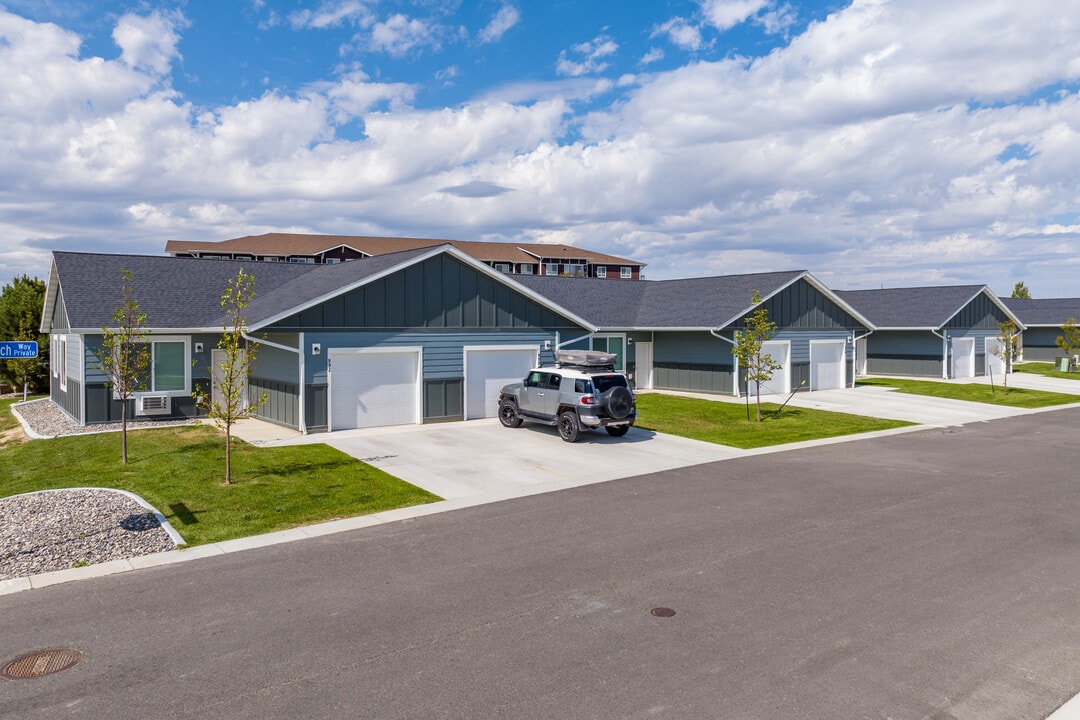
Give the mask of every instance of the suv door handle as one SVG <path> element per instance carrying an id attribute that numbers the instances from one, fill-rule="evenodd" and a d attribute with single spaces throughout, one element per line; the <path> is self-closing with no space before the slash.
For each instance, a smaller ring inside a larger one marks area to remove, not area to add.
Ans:
<path id="1" fill-rule="evenodd" d="M 539 392 L 538 395 L 538 397 L 544 397 L 544 393 L 543 392 Z"/>

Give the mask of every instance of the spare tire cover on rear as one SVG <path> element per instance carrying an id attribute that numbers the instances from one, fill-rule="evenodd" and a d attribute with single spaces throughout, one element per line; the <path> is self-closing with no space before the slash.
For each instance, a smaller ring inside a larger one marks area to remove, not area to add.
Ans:
<path id="1" fill-rule="evenodd" d="M 601 404 L 612 418 L 618 419 L 622 419 L 628 416 L 632 411 L 632 394 L 628 388 L 620 386 L 616 386 L 609 389 L 601 395 Z"/>

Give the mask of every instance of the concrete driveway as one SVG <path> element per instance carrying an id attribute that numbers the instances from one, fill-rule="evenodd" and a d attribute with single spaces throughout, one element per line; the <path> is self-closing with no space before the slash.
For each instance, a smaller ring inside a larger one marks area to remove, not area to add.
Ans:
<path id="1" fill-rule="evenodd" d="M 304 436 L 254 421 L 244 422 L 237 435 L 258 445 L 324 443 L 449 500 L 501 500 L 742 456 L 747 453 L 738 449 L 656 433 L 635 427 L 623 438 L 613 438 L 603 431 L 587 431 L 576 444 L 562 441 L 555 428 L 528 423 L 517 429 L 504 428 L 496 418 L 463 422 L 358 429 Z"/>

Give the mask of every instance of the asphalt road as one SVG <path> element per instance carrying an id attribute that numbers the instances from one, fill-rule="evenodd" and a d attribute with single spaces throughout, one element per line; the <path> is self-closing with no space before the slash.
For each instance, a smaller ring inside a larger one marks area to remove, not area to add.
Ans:
<path id="1" fill-rule="evenodd" d="M 1080 442 L 1080 409 L 1057 412 L 731 460 L 470 508 L 341 534 L 0 597 L 0 662 L 43 647 L 74 647 L 86 653 L 80 664 L 52 676 L 0 683 L 0 718 L 534 718 L 1043 718 L 1080 689 Z M 652 607 L 674 608 L 675 617 L 654 617 Z"/>

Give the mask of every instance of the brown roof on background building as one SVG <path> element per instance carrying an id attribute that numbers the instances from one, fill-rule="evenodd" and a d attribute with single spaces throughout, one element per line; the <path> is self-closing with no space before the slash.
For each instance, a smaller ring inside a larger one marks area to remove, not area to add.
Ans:
<path id="1" fill-rule="evenodd" d="M 534 263 L 549 259 L 564 262 L 577 260 L 597 264 L 644 266 L 644 263 L 568 245 L 539 243 L 529 244 L 433 239 L 280 233 L 269 233 L 256 236 L 248 236 L 217 242 L 169 240 L 165 249 L 168 254 L 199 252 L 203 253 L 224 252 L 256 255 L 301 256 L 315 255 L 342 246 L 346 246 L 366 255 L 377 255 L 445 244 L 449 244 L 479 260 L 490 262 Z"/>

